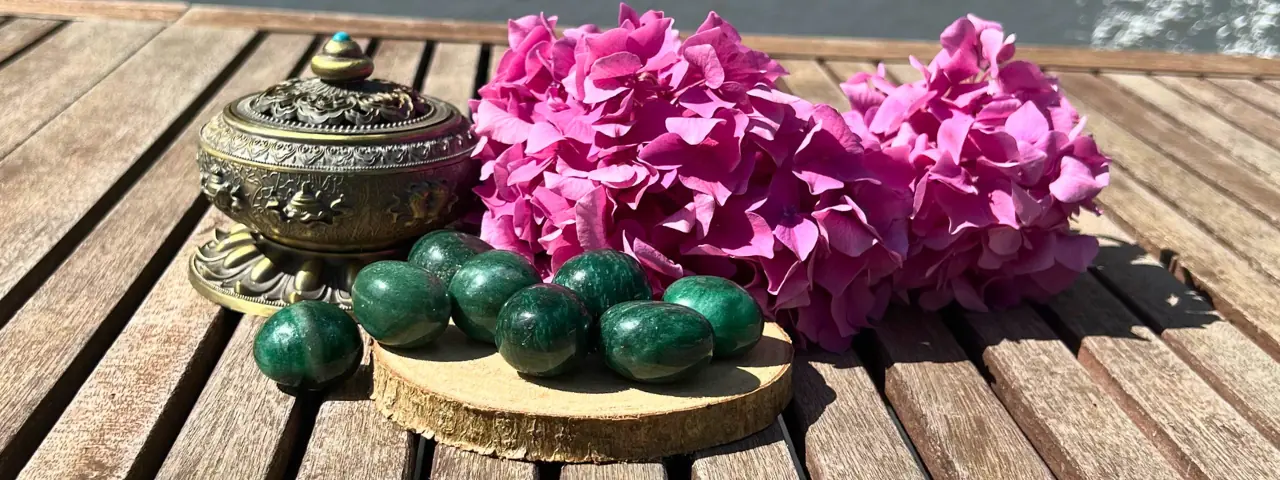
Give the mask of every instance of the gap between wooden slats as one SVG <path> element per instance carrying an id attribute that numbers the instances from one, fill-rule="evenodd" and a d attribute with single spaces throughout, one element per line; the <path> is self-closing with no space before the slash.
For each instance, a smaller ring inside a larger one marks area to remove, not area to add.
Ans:
<path id="1" fill-rule="evenodd" d="M 1204 78 L 1196 77 L 1161 75 L 1152 77 L 1169 88 L 1196 102 L 1209 111 L 1216 113 L 1239 129 L 1250 133 L 1258 140 L 1268 144 L 1273 148 L 1280 148 L 1280 119 L 1229 92 Z"/>
<path id="2" fill-rule="evenodd" d="M 1079 278 L 1073 287 L 1053 298 L 1046 307 L 1070 341 L 1080 343 L 1079 359 L 1096 381 L 1124 406 L 1129 415 L 1179 468 L 1197 478 L 1263 478 L 1280 470 L 1280 453 L 1204 382 L 1094 278 L 1086 275 Z"/>
<path id="3" fill-rule="evenodd" d="M 487 68 L 492 61 L 482 62 L 483 47 L 478 44 L 467 44 L 442 42 L 434 44 L 429 56 L 423 87 L 423 93 L 439 98 L 454 106 L 464 115 L 469 116 L 470 109 L 467 103 L 480 85 L 477 80 L 489 77 L 482 68 Z M 515 479 L 530 479 L 538 476 L 539 466 L 534 463 L 498 459 L 477 454 L 441 444 L 435 444 L 431 461 L 429 477 L 433 479 L 467 479 L 474 478 Z"/>
<path id="4" fill-rule="evenodd" d="M 1118 123 L 1097 112 L 1091 102 L 1076 101 L 1072 103 L 1088 118 L 1087 131 L 1095 136 L 1102 151 L 1111 154 L 1114 160 L 1110 177 L 1122 181 L 1139 181 L 1183 211 L 1207 231 L 1235 250 L 1264 273 L 1280 279 L 1280 229 L 1215 188 L 1203 179 L 1124 130 Z M 1185 158 L 1183 164 L 1196 160 Z"/>
<path id="5" fill-rule="evenodd" d="M 285 473 L 300 430 L 309 422 L 318 399 L 311 394 L 298 397 L 285 393 L 258 371 L 252 357 L 252 339 L 266 318 L 246 315 L 240 321 L 210 378 L 157 475 L 162 479 L 281 478 Z"/>
<path id="6" fill-rule="evenodd" d="M 174 260 L 150 294 L 95 369 L 27 467 L 25 475 L 35 478 L 63 478 L 75 472 L 93 471 L 96 476 L 152 475 L 171 443 L 230 332 L 215 305 L 196 294 L 187 281 L 187 260 L 196 246 L 209 240 L 219 214 L 210 214 L 183 248 L 157 255 L 156 261 Z M 117 205 L 117 212 L 105 219 L 99 230 L 107 233 L 112 224 L 146 224 L 157 233 L 166 229 L 158 221 L 175 222 L 180 215 L 199 220 L 208 206 L 192 181 L 197 175 L 194 159 L 200 127 L 229 101 L 285 78 L 310 42 L 310 36 L 272 35 L 254 47 L 243 64 L 209 100 L 173 144 Z M 153 242 L 139 242 L 136 235 L 104 236 L 95 231 L 81 246 L 82 251 L 103 242 L 119 244 L 108 249 L 114 252 L 139 251 L 143 259 L 157 253 L 147 249 Z M 132 269 L 128 262 L 141 263 L 140 259 L 126 256 L 110 258 L 116 282 L 127 283 Z M 71 260 L 56 275 L 83 276 L 91 273 L 72 269 L 77 264 Z M 190 225 L 174 227 L 174 235 L 186 238 Z M 73 302 L 78 290 L 66 293 L 66 302 Z M 127 424 L 117 423 L 120 418 L 131 419 Z M 105 288 L 107 279 L 95 285 Z"/>
<path id="7" fill-rule="evenodd" d="M 1168 155 L 1168 159 L 1178 162 L 1181 167 L 1196 173 L 1206 182 L 1225 194 L 1239 200 L 1240 205 L 1267 219 L 1274 224 L 1280 225 L 1280 189 L 1249 168 L 1235 161 L 1221 149 L 1199 140 L 1186 127 L 1152 111 L 1150 107 L 1112 83 L 1090 74 L 1057 72 L 1064 92 L 1081 109 L 1096 117 L 1104 117 L 1128 129 L 1129 133 Z M 1116 162 L 1123 163 L 1125 158 L 1121 155 Z"/>
<path id="8" fill-rule="evenodd" d="M 1255 270 L 1243 259 L 1189 221 L 1162 200 L 1158 200 L 1146 189 L 1129 180 L 1122 172 L 1111 176 L 1111 186 L 1103 191 L 1100 201 L 1110 207 L 1110 216 L 1129 227 L 1148 251 L 1172 250 L 1181 254 L 1183 264 L 1193 271 L 1218 302 L 1220 308 L 1271 355 L 1280 358 L 1280 299 L 1280 288 L 1271 277 Z M 1201 172 L 1208 178 L 1231 185 L 1237 194 L 1250 194 L 1241 205 L 1269 202 L 1275 209 L 1267 208 L 1274 215 L 1280 215 L 1280 194 L 1269 185 L 1253 183 L 1257 176 L 1239 172 L 1240 167 L 1202 144 L 1190 139 L 1187 133 L 1158 115 L 1128 117 L 1146 108 L 1089 74 L 1058 72 L 1068 96 L 1080 97 L 1090 106 L 1107 109 L 1101 113 L 1118 124 L 1134 126 L 1130 133 L 1140 135 L 1154 131 L 1161 132 L 1159 137 L 1150 137 L 1145 140 L 1166 149 L 1176 148 L 1181 156 L 1189 159 L 1185 166 L 1211 166 L 1224 170 Z M 1129 150 L 1108 150 L 1108 143 L 1102 143 L 1101 148 L 1115 157 L 1117 164 L 1124 165 Z M 892 72 L 905 75 L 915 70 L 907 66 L 890 66 Z M 1233 215 L 1232 210 L 1208 212 L 1211 215 Z M 1121 136 L 1115 146 L 1127 145 Z"/>
<path id="9" fill-rule="evenodd" d="M 479 86 L 476 84 L 477 74 L 481 67 L 482 46 L 478 44 L 467 44 L 442 42 L 436 44 L 425 80 L 424 92 L 441 99 L 454 106 L 465 116 L 469 117 L 470 109 L 468 103 Z"/>
<path id="10" fill-rule="evenodd" d="M 886 366 L 885 391 L 930 473 L 936 479 L 1035 478 L 1053 478 L 1051 473 L 1010 415 L 988 387 L 986 382 L 937 315 L 900 307 L 893 307 L 874 333 Z"/>
<path id="11" fill-rule="evenodd" d="M 971 333 L 963 336 L 981 349 L 982 362 L 990 367 L 996 392 L 1057 476 L 1064 478 L 1130 477 L 1157 478 L 1176 478 L 1177 474 L 1159 457 L 1156 449 L 1127 418 L 1117 405 L 1092 384 L 1082 367 L 1073 360 L 1058 338 L 1033 313 L 1023 310 L 988 316 L 971 316 L 959 327 Z M 920 72 L 908 65 L 886 64 L 887 73 L 899 81 L 916 81 Z M 845 63 L 831 65 L 838 75 L 846 77 L 856 72 L 875 70 L 871 64 Z M 1092 425 L 1088 430 L 1078 429 L 1081 424 Z"/>
<path id="12" fill-rule="evenodd" d="M 886 373 L 885 390 L 894 409 L 924 462 L 935 478 L 1050 478 L 1051 474 L 998 400 L 994 397 L 981 376 L 934 316 L 899 312 L 900 322 L 911 322 L 917 332 L 932 331 L 927 340 L 909 335 L 901 329 L 885 329 L 895 321 L 889 319 L 875 336 L 889 366 Z M 806 62 L 792 65 L 794 71 L 807 71 L 811 82 L 791 83 L 792 93 L 805 98 L 824 98 L 835 103 L 843 99 L 835 80 L 846 79 L 855 72 L 873 70 L 872 65 L 862 62 L 826 62 L 832 73 L 823 72 L 820 64 Z M 987 438 L 995 440 L 975 444 L 965 438 Z M 822 88 L 826 94 L 811 92 L 808 88 Z M 935 402 L 934 397 L 953 399 L 949 402 Z M 943 330 L 927 330 L 929 325 Z M 945 359 L 936 355 L 952 355 Z"/>
<path id="13" fill-rule="evenodd" d="M 1189 220 L 1163 200 L 1157 200 L 1151 191 L 1128 178 L 1122 166 L 1111 178 L 1112 185 L 1103 191 L 1100 200 L 1111 207 L 1110 216 L 1128 228 L 1149 252 L 1167 250 L 1179 253 L 1181 265 L 1196 273 L 1201 283 L 1215 298 L 1217 306 L 1274 357 L 1280 347 L 1275 336 L 1280 335 L 1280 303 L 1276 299 L 1280 292 L 1273 278 L 1253 268 L 1251 263 L 1223 245 L 1222 240 L 1205 233 L 1196 223 L 1213 223 L 1226 231 L 1228 221 L 1241 221 L 1247 228 L 1251 221 L 1257 230 L 1232 235 L 1230 239 L 1237 244 L 1253 241 L 1273 230 L 1260 226 L 1237 208 L 1201 210 Z M 1177 155 L 1185 159 L 1181 166 L 1204 169 L 1200 173 L 1214 182 L 1232 186 L 1240 201 L 1237 205 L 1252 205 L 1272 214 L 1272 223 L 1280 213 L 1280 192 L 1267 185 L 1257 184 L 1257 178 L 1201 144 L 1187 140 L 1185 132 L 1164 129 L 1157 138 L 1147 135 L 1165 121 L 1159 116 L 1127 117 L 1142 107 L 1090 75 L 1063 73 L 1061 77 L 1067 95 L 1082 98 L 1081 109 L 1097 108 L 1095 116 L 1100 118 L 1097 132 L 1100 137 L 1114 133 L 1111 125 L 1133 125 L 1129 134 L 1146 136 L 1147 145 L 1180 151 Z M 1101 142 L 1102 148 L 1113 156 L 1118 165 L 1149 171 L 1146 177 L 1154 182 L 1189 181 L 1182 177 L 1160 178 L 1169 175 L 1171 166 L 1150 158 L 1152 150 L 1140 142 L 1133 142 L 1125 135 L 1112 135 L 1109 142 Z M 1196 198 L 1184 197 L 1178 203 L 1214 201 L 1216 193 L 1201 190 L 1165 193 L 1200 196 Z"/>
<path id="14" fill-rule="evenodd" d="M 4 158 L 25 142 L 32 140 L 32 135 L 75 102 L 159 33 L 163 28 L 162 24 L 129 22 L 74 22 L 54 33 L 50 38 L 8 62 L 0 70 L 0 111 L 7 112 L 6 121 L 0 124 L 0 165 L 9 161 Z"/>
<path id="15" fill-rule="evenodd" d="M 817 352 L 800 352 L 793 364 L 793 387 L 792 414 L 787 419 L 798 453 L 803 459 L 809 479 L 921 479 L 925 478 L 914 452 L 895 423 L 896 419 L 884 405 L 881 394 L 868 373 L 869 366 L 865 366 L 856 352 L 851 351 L 840 354 Z"/>
<path id="16" fill-rule="evenodd" d="M 617 480 L 621 479 L 634 480 L 662 480 L 670 478 L 666 472 L 663 463 L 619 463 L 615 464 L 594 465 L 590 464 L 567 464 L 563 466 L 560 475 L 560 480 Z"/>
<path id="17" fill-rule="evenodd" d="M 34 262 L 19 255 L 39 256 L 53 248 L 59 234 L 66 234 L 71 246 L 90 235 L 0 332 L 0 389 L 0 417 L 6 419 L 0 427 L 0 472 L 14 471 L 24 462 L 140 302 L 169 258 L 150 258 L 171 250 L 170 241 L 180 242 L 186 232 L 171 237 L 169 231 L 187 211 L 190 203 L 172 204 L 167 218 L 162 207 L 147 206 L 137 221 L 129 220 L 131 202 L 116 206 L 117 198 L 145 171 L 196 112 L 188 106 L 201 104 L 226 77 L 228 69 L 251 39 L 252 32 L 233 30 L 171 29 L 163 33 L 0 165 L 0 208 L 11 214 L 0 218 L 0 234 L 10 256 L 0 261 L 17 271 Z M 132 113 L 130 129 L 106 120 L 117 117 L 119 108 Z M 158 185 L 137 186 L 149 196 Z M 152 75 L 156 67 L 168 71 L 171 75 Z M 48 195 L 59 195 L 60 202 L 50 204 Z M 162 203 L 151 197 L 142 203 Z M 87 231 L 101 220 L 98 230 Z"/>
<path id="18" fill-rule="evenodd" d="M 1280 403 L 1274 400 L 1280 396 L 1280 365 L 1218 313 L 1208 301 L 1170 275 L 1162 264 L 1135 244 L 1128 234 L 1105 218 L 1085 215 L 1073 222 L 1080 231 L 1098 237 L 1101 247 L 1093 268 L 1095 275 L 1149 325 L 1181 359 L 1191 367 L 1275 445 L 1280 446 Z"/>
<path id="19" fill-rule="evenodd" d="M 1103 73 L 1101 76 L 1154 106 L 1162 113 L 1171 117 L 1186 126 L 1191 133 L 1212 142 L 1219 149 L 1231 155 L 1233 159 L 1246 165 L 1255 172 L 1263 174 L 1274 185 L 1280 185 L 1280 152 L 1227 122 L 1212 111 L 1184 98 L 1147 75 L 1133 74 Z"/>
<path id="20" fill-rule="evenodd" d="M 1280 358 L 1280 286 L 1271 278 L 1255 270 L 1245 261 L 1187 220 L 1171 206 L 1141 185 L 1113 176 L 1111 184 L 1099 198 L 1110 210 L 1112 220 L 1125 227 L 1148 252 L 1172 251 L 1178 254 L 1180 264 L 1195 274 L 1197 285 L 1208 291 L 1214 300 L 1214 305 L 1274 358 Z"/>
<path id="21" fill-rule="evenodd" d="M 778 420 L 760 432 L 735 442 L 697 452 L 692 465 L 692 478 L 696 480 L 708 480 L 732 478 L 751 479 L 764 478 L 781 480 L 802 478 L 797 459 L 787 439 L 788 435 L 783 421 L 780 416 Z"/>
<path id="22" fill-rule="evenodd" d="M 0 252 L 0 320 L 8 316 L 73 249 L 158 154 L 153 140 L 167 135 L 170 139 L 176 131 L 167 132 L 208 84 L 250 39 L 252 33 L 238 30 L 170 29 L 160 36 L 0 162 L 0 209 L 7 213 L 0 217 L 0 243 L 9 246 Z M 129 129 L 109 120 L 116 117 L 127 111 Z M 155 69 L 168 70 L 169 75 L 154 75 Z M 57 38 L 38 49 L 56 45 Z M 34 54 L 23 56 L 23 61 L 38 57 Z M 193 58 L 196 50 L 205 58 Z M 0 70 L 0 76 L 16 67 Z"/>
<path id="23" fill-rule="evenodd" d="M 832 356 L 798 357 L 794 379 L 796 392 L 791 409 L 796 425 L 791 425 L 797 448 L 804 457 L 803 465 L 812 478 L 877 478 L 883 475 L 893 478 L 923 478 L 920 461 L 878 391 L 854 352 L 849 352 L 837 359 Z M 779 88 L 806 99 L 832 103 L 839 110 L 848 111 L 847 102 L 839 102 L 843 95 L 830 74 L 817 61 L 795 60 L 782 63 L 791 75 L 786 82 L 780 82 Z M 849 441 L 867 443 L 862 447 L 850 447 Z M 883 409 L 865 407 L 880 404 Z"/>
<path id="24" fill-rule="evenodd" d="M 0 68 L 2 68 L 13 59 L 19 57 L 25 52 L 39 43 L 65 24 L 59 21 L 35 19 L 19 19 L 11 20 L 0 26 Z"/>
<path id="25" fill-rule="evenodd" d="M 410 478 L 413 474 L 419 437 L 390 422 L 368 402 L 370 387 L 369 356 L 366 350 L 361 369 L 340 388 L 325 395 L 315 419 L 305 451 L 298 451 L 301 455 L 298 478 L 339 478 L 352 476 L 362 478 Z M 373 55 L 376 78 L 409 85 L 415 81 L 427 45 L 423 41 L 377 40 Z"/>
<path id="26" fill-rule="evenodd" d="M 841 113 L 849 111 L 850 107 L 847 98 L 838 87 L 832 88 L 837 85 L 817 60 L 787 59 L 778 59 L 779 64 L 785 68 L 789 74 L 777 82 L 785 85 L 785 90 L 792 92 L 815 104 L 828 104 Z"/>
<path id="27" fill-rule="evenodd" d="M 1250 78 L 1207 77 L 1206 80 L 1228 91 L 1237 97 L 1250 103 L 1280 118 L 1280 89 L 1270 88 L 1267 85 Z"/>
<path id="28" fill-rule="evenodd" d="M 996 393 L 1058 478 L 1065 479 L 1117 478 L 1144 479 L 1175 479 L 1180 477 L 1157 449 L 1129 419 L 1119 405 L 1093 383 L 1088 374 L 1050 327 L 1027 306 L 989 314 L 968 313 L 955 320 L 955 327 L 966 341 L 980 350 L 983 363 L 990 369 Z"/>
<path id="29" fill-rule="evenodd" d="M 474 453 L 443 445 L 436 446 L 429 477 L 433 480 L 470 480 L 475 479 L 512 480 L 528 480 L 537 478 L 538 467 L 532 463 L 503 460 Z"/>

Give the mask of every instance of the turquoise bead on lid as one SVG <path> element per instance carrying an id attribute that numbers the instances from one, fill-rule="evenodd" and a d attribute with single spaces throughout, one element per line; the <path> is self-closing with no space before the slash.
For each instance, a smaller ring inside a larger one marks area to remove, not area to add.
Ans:
<path id="1" fill-rule="evenodd" d="M 337 41 L 347 41 L 351 39 L 348 33 L 344 31 L 339 31 L 333 35 L 333 39 Z"/>

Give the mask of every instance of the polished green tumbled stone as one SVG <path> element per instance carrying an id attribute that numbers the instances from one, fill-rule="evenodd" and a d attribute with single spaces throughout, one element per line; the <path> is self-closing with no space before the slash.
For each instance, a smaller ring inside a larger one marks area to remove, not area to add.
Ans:
<path id="1" fill-rule="evenodd" d="M 451 313 L 451 308 L 446 287 L 439 278 L 419 266 L 399 261 L 379 261 L 364 267 L 357 275 L 352 288 L 353 312 L 357 320 L 367 333 L 381 344 L 394 347 L 412 348 L 424 345 L 438 338 L 447 327 Z"/>
<path id="2" fill-rule="evenodd" d="M 600 319 L 600 341 L 607 365 L 616 372 L 630 379 L 648 383 L 668 383 L 690 377 L 706 366 L 713 359 L 714 335 L 710 323 L 700 314 L 686 306 L 656 301 L 633 301 L 619 304 L 609 309 Z"/>
<path id="3" fill-rule="evenodd" d="M 598 318 L 611 307 L 621 302 L 652 299 L 652 290 L 640 265 L 635 259 L 621 252 L 607 249 L 590 251 L 577 255 L 562 265 L 553 278 L 552 282 L 567 287 L 579 295 L 594 317 Z"/>
<path id="4" fill-rule="evenodd" d="M 255 362 L 262 373 L 282 386 L 310 390 L 322 389 L 341 380 L 356 369 L 360 362 L 362 350 L 362 342 L 358 326 L 343 310 L 329 303 L 307 300 L 285 307 L 270 317 L 262 326 L 255 337 L 253 351 Z"/>
<path id="5" fill-rule="evenodd" d="M 558 375 L 576 368 L 588 352 L 592 316 L 574 292 L 562 286 L 553 284 L 536 284 L 520 290 L 508 299 L 500 311 L 496 328 L 495 339 L 500 354 L 508 364 L 521 373 L 533 376 L 546 377 Z"/>
<path id="6" fill-rule="evenodd" d="M 493 343 L 498 314 L 505 302 L 520 289 L 541 282 L 537 272 L 525 258 L 515 253 L 501 250 L 492 250 L 477 254 L 469 260 L 458 270 L 449 286 L 449 291 L 452 301 L 452 313 L 455 324 L 469 337 L 476 340 Z"/>
<path id="7" fill-rule="evenodd" d="M 725 278 L 712 276 L 692 276 L 679 279 L 668 287 L 663 296 L 664 301 L 689 307 L 703 315 L 711 324 L 715 338 L 714 356 L 718 358 L 734 357 L 749 351 L 760 340 L 763 329 L 763 315 L 759 306 L 751 295 L 739 285 Z"/>
<path id="8" fill-rule="evenodd" d="M 455 274 L 468 259 L 479 253 L 492 250 L 491 246 L 476 236 L 451 230 L 437 230 L 422 237 L 417 241 L 411 250 L 408 258 L 408 262 L 423 268 L 440 278 L 447 287 Z"/>

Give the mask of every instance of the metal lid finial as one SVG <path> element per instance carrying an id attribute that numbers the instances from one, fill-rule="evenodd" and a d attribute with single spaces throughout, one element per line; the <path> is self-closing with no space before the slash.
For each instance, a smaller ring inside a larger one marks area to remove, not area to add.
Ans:
<path id="1" fill-rule="evenodd" d="M 363 80 L 372 75 L 374 68 L 373 62 L 351 38 L 346 32 L 337 32 L 311 60 L 311 70 L 321 79 L 327 82 L 346 82 Z"/>

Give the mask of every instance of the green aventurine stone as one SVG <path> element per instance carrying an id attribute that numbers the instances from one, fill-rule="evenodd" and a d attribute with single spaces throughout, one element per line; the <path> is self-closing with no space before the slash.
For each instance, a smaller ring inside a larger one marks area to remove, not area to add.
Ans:
<path id="1" fill-rule="evenodd" d="M 630 379 L 648 383 L 668 383 L 691 377 L 711 362 L 714 346 L 714 337 L 711 325 L 702 315 L 685 306 L 655 301 L 633 301 L 619 304 L 608 310 L 600 321 L 600 341 L 607 365 L 616 372 Z"/>
<path id="2" fill-rule="evenodd" d="M 540 279 L 532 265 L 523 257 L 513 252 L 498 250 L 490 250 L 476 255 L 464 263 L 454 276 L 448 290 L 452 299 L 452 313 L 455 324 L 470 338 L 493 344 L 498 315 L 503 305 L 514 293 L 528 286 L 539 283 Z"/>
<path id="3" fill-rule="evenodd" d="M 641 300 L 652 300 L 652 290 L 640 265 L 635 259 L 619 251 L 605 249 L 585 252 L 574 257 L 562 265 L 553 278 L 552 282 L 566 287 L 578 294 L 594 318 L 598 318 L 611 307 L 622 302 Z"/>
<path id="4" fill-rule="evenodd" d="M 424 345 L 434 340 L 442 334 L 448 325 L 451 309 L 445 286 L 440 279 L 421 267 L 406 262 L 392 261 L 379 261 L 364 267 L 357 275 L 352 288 L 353 312 L 357 320 L 369 335 L 382 344 L 394 347 L 411 348 Z"/>
<path id="5" fill-rule="evenodd" d="M 423 268 L 440 278 L 447 287 L 456 273 L 467 260 L 479 253 L 492 250 L 491 246 L 476 236 L 451 230 L 437 230 L 426 235 L 419 239 L 411 250 L 408 258 L 408 262 Z"/>
<path id="6" fill-rule="evenodd" d="M 563 286 L 552 284 L 536 284 L 518 291 L 506 301 L 499 313 L 495 339 L 499 352 L 506 362 L 519 372 L 527 375 L 544 377 L 558 375 L 576 368 L 587 354 L 589 345 L 589 333 L 592 317 L 575 293 Z"/>
<path id="7" fill-rule="evenodd" d="M 763 327 L 763 314 L 753 297 L 744 289 L 735 283 L 724 278 L 711 276 L 692 276 L 679 279 L 666 290 L 663 296 L 664 301 L 689 307 L 703 315 L 711 324 L 715 338 L 714 356 L 718 358 L 737 356 L 749 351 L 761 338 Z"/>
<path id="8" fill-rule="evenodd" d="M 345 312 L 336 306 L 324 302 L 307 300 L 288 306 L 275 313 L 264 323 L 255 337 L 253 350 L 255 362 L 262 373 L 282 386 L 311 390 L 320 390 L 341 380 L 356 369 L 360 361 L 362 350 L 362 342 L 358 326 Z"/>

